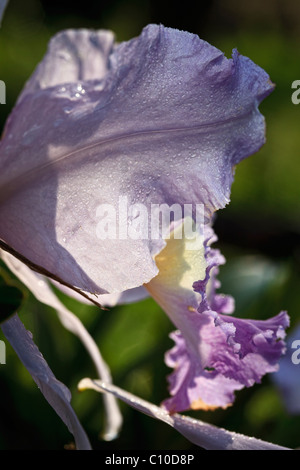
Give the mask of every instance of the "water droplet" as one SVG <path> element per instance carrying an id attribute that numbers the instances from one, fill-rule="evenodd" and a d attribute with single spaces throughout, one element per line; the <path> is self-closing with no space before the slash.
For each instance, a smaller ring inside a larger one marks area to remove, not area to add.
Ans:
<path id="1" fill-rule="evenodd" d="M 85 92 L 85 90 L 82 86 L 82 84 L 78 84 L 77 87 L 77 91 L 82 94 L 86 93 Z"/>
<path id="2" fill-rule="evenodd" d="M 64 50 L 60 50 L 58 53 L 58 57 L 66 61 L 70 61 L 71 57 L 71 55 L 68 51 Z"/>

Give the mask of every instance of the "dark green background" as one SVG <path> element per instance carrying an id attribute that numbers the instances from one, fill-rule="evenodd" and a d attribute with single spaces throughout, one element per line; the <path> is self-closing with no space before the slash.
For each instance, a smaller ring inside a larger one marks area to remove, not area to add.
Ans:
<path id="1" fill-rule="evenodd" d="M 10 0 L 0 32 L 0 77 L 7 85 L 7 104 L 0 106 L 1 129 L 24 83 L 42 57 L 51 36 L 61 29 L 82 27 L 113 29 L 119 42 L 136 36 L 147 23 L 160 23 L 195 33 L 221 49 L 229 56 L 234 47 L 265 69 L 277 87 L 260 107 L 267 121 L 267 143 L 258 153 L 240 164 L 237 169 L 230 206 L 216 215 L 215 228 L 219 238 L 218 246 L 227 257 L 227 264 L 221 269 L 222 291 L 236 298 L 236 316 L 266 319 L 286 308 L 291 316 L 292 328 L 299 320 L 300 299 L 299 198 L 300 107 L 291 103 L 292 82 L 300 78 L 300 3 L 296 0 L 272 0 L 241 2 L 237 0 L 193 1 L 186 0 L 177 8 L 175 2 L 126 0 L 71 2 L 64 1 Z M 192 445 L 172 429 L 123 405 L 124 427 L 118 440 L 108 443 L 97 439 L 103 425 L 102 397 L 91 390 L 80 394 L 75 387 L 83 376 L 96 376 L 92 364 L 80 342 L 61 326 L 54 311 L 38 304 L 29 293 L 19 316 L 33 333 L 35 340 L 57 377 L 72 390 L 73 405 L 90 438 L 94 449 L 191 449 Z M 85 307 L 65 297 L 66 304 L 77 313 L 97 342 L 111 369 L 116 384 L 157 404 L 167 397 L 166 376 L 170 371 L 163 363 L 164 353 L 173 345 L 167 335 L 173 328 L 166 316 L 152 300 L 101 312 L 95 307 Z M 0 449 L 60 449 L 72 441 L 72 436 L 45 401 L 21 363 L 7 343 L 7 365 L 0 365 Z M 294 448 L 300 445 L 299 431 L 300 417 L 289 415 L 269 377 L 265 377 L 261 384 L 238 393 L 235 405 L 224 411 L 190 413 L 195 417 L 235 431 Z"/>

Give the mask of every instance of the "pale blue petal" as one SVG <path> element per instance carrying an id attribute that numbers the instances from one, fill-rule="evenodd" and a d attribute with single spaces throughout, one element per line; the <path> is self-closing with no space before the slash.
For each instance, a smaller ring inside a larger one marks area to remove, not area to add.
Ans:
<path id="1" fill-rule="evenodd" d="M 162 421 L 174 428 L 185 437 L 194 444 L 208 450 L 291 450 L 284 447 L 226 430 L 190 417 L 178 414 L 170 414 L 165 410 L 115 386 L 106 384 L 97 380 L 83 379 L 78 386 L 80 390 L 91 388 L 99 391 L 111 393 L 123 401 L 130 406 L 147 415 Z"/>
<path id="2" fill-rule="evenodd" d="M 90 450 L 91 448 L 88 438 L 77 417 L 70 403 L 71 399 L 71 394 L 68 388 L 61 382 L 57 380 L 50 368 L 37 347 L 33 341 L 31 332 L 27 331 L 16 313 L 12 318 L 1 324 L 1 328 L 5 336 L 10 343 L 46 399 L 62 420 L 66 425 L 74 437 L 77 450 Z"/>
<path id="3" fill-rule="evenodd" d="M 193 34 L 149 24 L 138 37 L 118 45 L 113 44 L 113 34 L 104 31 L 72 30 L 61 33 L 52 39 L 48 53 L 28 83 L 6 125 L 0 148 L 0 236 L 2 246 L 12 252 L 43 273 L 71 287 L 98 294 L 117 293 L 137 287 L 151 280 L 158 273 L 153 258 L 162 242 L 149 237 L 145 239 L 100 239 L 96 232 L 99 219 L 97 210 L 101 204 L 112 204 L 119 215 L 119 196 L 126 197 L 129 205 L 142 202 L 149 211 L 151 204 L 204 204 L 206 218 L 228 203 L 234 167 L 239 161 L 258 150 L 265 141 L 263 116 L 258 111 L 259 102 L 274 88 L 265 71 L 234 51 L 232 59 L 225 58 L 222 52 Z"/>

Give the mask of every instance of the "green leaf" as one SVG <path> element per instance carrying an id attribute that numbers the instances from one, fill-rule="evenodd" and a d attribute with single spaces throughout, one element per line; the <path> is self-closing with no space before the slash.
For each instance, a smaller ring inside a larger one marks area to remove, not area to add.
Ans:
<path id="1" fill-rule="evenodd" d="M 15 281 L 12 281 L 9 277 L 4 271 L 0 270 L 0 323 L 4 321 L 13 314 L 19 309 L 22 303 L 24 298 L 24 294 Z"/>

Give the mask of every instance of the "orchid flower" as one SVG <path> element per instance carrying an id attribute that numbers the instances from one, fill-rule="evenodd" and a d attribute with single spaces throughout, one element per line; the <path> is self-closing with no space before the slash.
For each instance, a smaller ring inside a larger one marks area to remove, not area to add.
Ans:
<path id="1" fill-rule="evenodd" d="M 169 379 L 171 397 L 163 404 L 171 413 L 191 409 L 202 409 L 206 410 L 230 406 L 234 399 L 234 391 L 258 382 L 265 373 L 278 370 L 278 360 L 286 349 L 283 340 L 289 321 L 285 311 L 266 321 L 238 319 L 230 315 L 233 310 L 233 299 L 216 293 L 218 266 L 225 262 L 219 251 L 211 248 L 211 244 L 215 239 L 212 229 L 206 226 L 203 236 L 198 235 L 199 251 L 189 251 L 189 241 L 175 237 L 180 227 L 173 231 L 166 247 L 155 258 L 160 273 L 145 286 L 153 297 L 161 306 L 178 329 L 171 336 L 176 346 L 166 355 L 166 364 L 175 369 Z"/>
<path id="2" fill-rule="evenodd" d="M 233 299 L 216 294 L 218 266 L 225 260 L 211 245 L 215 238 L 211 227 L 213 213 L 228 204 L 235 165 L 259 149 L 264 143 L 264 119 L 257 106 L 274 88 L 266 72 L 235 50 L 229 60 L 218 50 L 195 35 L 161 26 L 148 25 L 137 38 L 118 44 L 110 31 L 68 30 L 58 34 L 50 42 L 48 51 L 23 90 L 6 124 L 0 146 L 0 247 L 15 258 L 16 273 L 23 263 L 62 286 L 99 305 L 109 305 L 150 295 L 160 304 L 177 328 L 172 335 L 176 345 L 166 356 L 166 363 L 175 369 L 170 378 L 170 397 L 163 402 L 164 417 L 182 410 L 224 408 L 233 403 L 235 391 L 260 381 L 264 373 L 277 371 L 277 362 L 284 350 L 284 330 L 289 324 L 285 311 L 266 321 L 242 320 L 232 317 Z M 127 224 L 136 224 L 136 214 L 122 215 L 120 208 L 120 200 L 131 206 L 145 207 L 150 213 L 152 206 L 203 206 L 205 227 L 196 225 L 193 240 L 177 236 L 188 219 L 196 216 L 174 218 L 169 225 L 169 236 L 152 237 L 145 219 L 141 237 L 128 237 Z M 98 233 L 99 207 L 113 207 L 121 236 L 100 238 Z M 34 280 L 34 294 L 44 302 L 49 302 L 49 294 L 39 294 Z M 107 392 L 114 387 L 106 382 Z M 62 308 L 52 299 L 54 308 Z"/>

